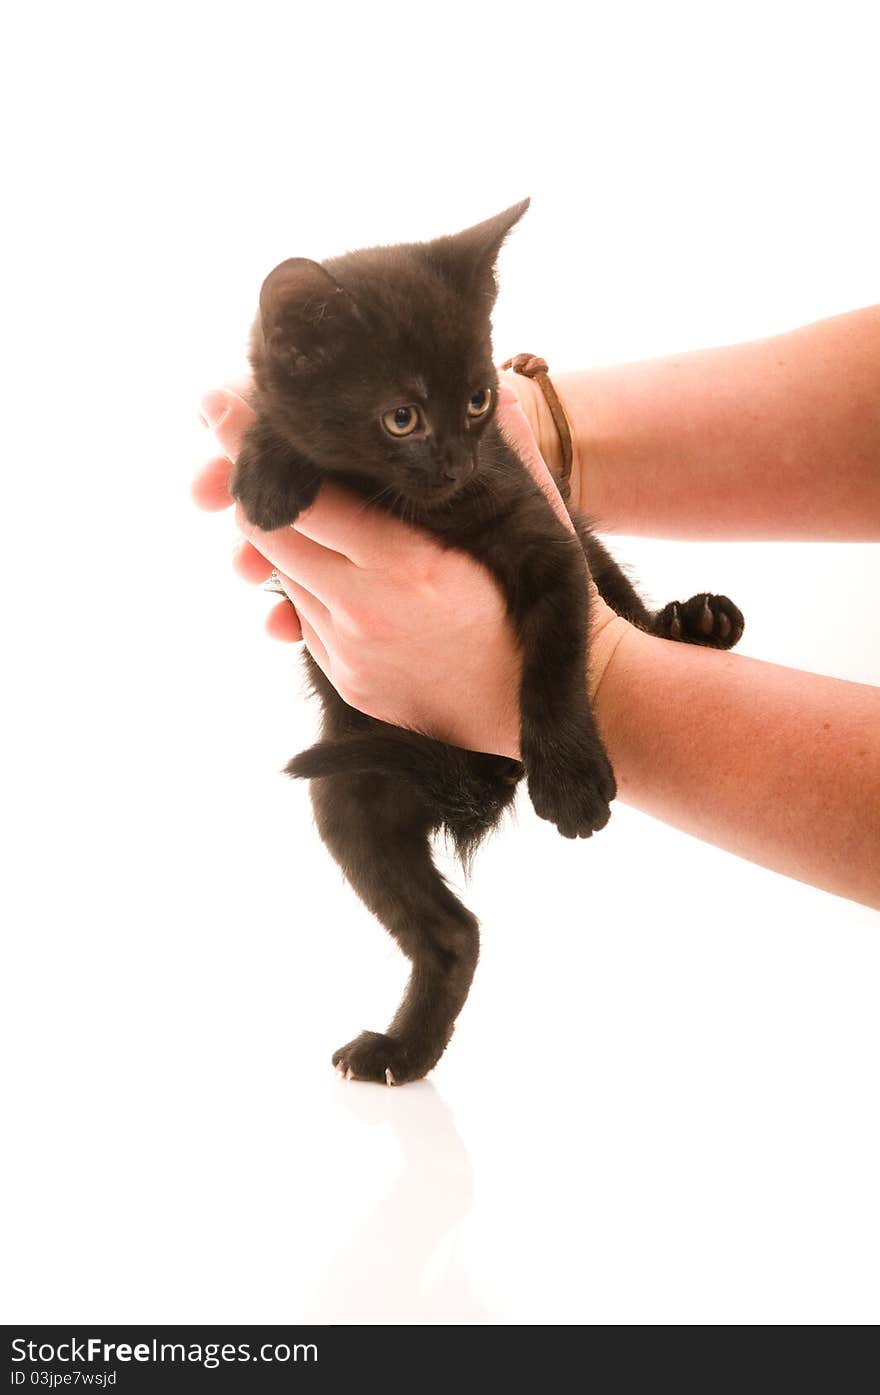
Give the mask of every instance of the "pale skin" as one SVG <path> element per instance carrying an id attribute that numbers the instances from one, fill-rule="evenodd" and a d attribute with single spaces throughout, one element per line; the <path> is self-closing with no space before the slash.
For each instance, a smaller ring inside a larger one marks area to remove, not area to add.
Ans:
<path id="1" fill-rule="evenodd" d="M 571 499 L 609 530 L 679 538 L 880 540 L 880 306 L 842 315 L 769 340 L 610 369 L 553 375 L 575 439 Z M 647 636 L 616 616 L 596 596 L 588 685 L 622 800 L 702 839 L 819 888 L 880 907 L 880 690 Z M 316 502 L 291 528 L 261 534 L 237 511 L 243 538 L 234 562 L 244 579 L 260 584 L 276 566 L 289 597 L 270 612 L 266 626 L 277 639 L 304 641 L 345 700 L 373 715 L 467 747 L 518 755 L 518 653 L 499 593 L 489 575 L 466 555 L 447 551 L 395 519 L 369 511 L 343 491 L 325 486 Z M 556 491 L 543 460 L 558 469 L 558 439 L 538 387 L 525 378 L 509 376 L 500 406 L 505 430 L 551 498 Z M 193 487 L 202 508 L 228 508 L 227 477 L 251 409 L 237 390 L 208 393 L 202 408 L 222 452 L 204 464 Z"/>

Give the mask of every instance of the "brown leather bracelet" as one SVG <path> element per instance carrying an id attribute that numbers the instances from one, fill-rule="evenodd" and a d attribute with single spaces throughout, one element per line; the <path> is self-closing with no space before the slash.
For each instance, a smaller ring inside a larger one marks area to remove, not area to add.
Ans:
<path id="1" fill-rule="evenodd" d="M 544 359 L 531 354 L 521 353 L 502 363 L 502 369 L 511 369 L 515 372 L 535 380 L 543 393 L 559 436 L 562 450 L 562 469 L 557 483 L 563 498 L 567 499 L 570 493 L 570 478 L 573 459 L 573 448 L 571 432 L 568 421 L 560 400 L 548 375 L 548 365 Z"/>

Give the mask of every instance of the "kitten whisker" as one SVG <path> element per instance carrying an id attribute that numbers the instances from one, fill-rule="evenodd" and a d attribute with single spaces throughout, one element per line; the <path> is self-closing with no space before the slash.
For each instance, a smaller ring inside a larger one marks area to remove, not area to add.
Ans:
<path id="1" fill-rule="evenodd" d="M 379 489 L 376 493 L 363 501 L 357 512 L 362 513 L 379 502 L 386 496 L 390 498 L 393 496 L 393 488 L 390 484 L 386 484 Z"/>

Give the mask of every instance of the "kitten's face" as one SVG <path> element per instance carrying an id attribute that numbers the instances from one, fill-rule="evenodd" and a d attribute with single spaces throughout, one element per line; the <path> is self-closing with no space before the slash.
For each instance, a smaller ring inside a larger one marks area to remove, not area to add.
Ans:
<path id="1" fill-rule="evenodd" d="M 491 354 L 490 316 L 495 290 L 492 268 L 503 236 L 525 207 L 521 205 L 477 228 L 433 243 L 371 249 L 319 264 L 297 259 L 279 266 L 265 282 L 251 350 L 256 379 L 274 426 L 317 465 L 332 474 L 360 477 L 375 491 L 425 509 L 446 504 L 480 471 L 479 443 L 496 410 L 498 381 Z"/>

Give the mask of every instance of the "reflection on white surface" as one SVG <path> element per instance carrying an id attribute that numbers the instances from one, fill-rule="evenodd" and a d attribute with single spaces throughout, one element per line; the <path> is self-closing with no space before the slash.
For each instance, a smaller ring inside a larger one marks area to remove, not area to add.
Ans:
<path id="1" fill-rule="evenodd" d="M 468 1153 L 456 1129 L 452 1111 L 438 1095 L 432 1083 L 426 1081 L 397 1090 L 375 1085 L 338 1082 L 338 1097 L 364 1130 L 390 1128 L 400 1153 L 400 1165 L 381 1198 L 367 1216 L 353 1227 L 305 1303 L 305 1320 L 335 1323 L 478 1323 L 490 1321 L 486 1308 L 470 1290 L 469 1281 L 456 1241 L 456 1230 L 473 1203 L 473 1173 Z"/>

